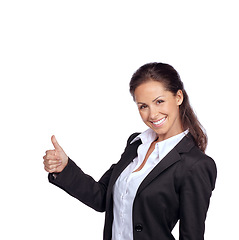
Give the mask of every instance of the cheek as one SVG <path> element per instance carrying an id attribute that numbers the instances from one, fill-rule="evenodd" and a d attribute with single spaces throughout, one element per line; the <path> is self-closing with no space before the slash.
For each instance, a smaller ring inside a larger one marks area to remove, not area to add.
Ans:
<path id="1" fill-rule="evenodd" d="M 159 108 L 159 113 L 163 114 L 164 115 L 170 116 L 172 112 L 172 108 L 171 108 L 170 104 L 163 104 L 165 105 L 161 105 Z"/>
<path id="2" fill-rule="evenodd" d="M 178 106 L 175 101 L 170 100 L 168 101 L 162 106 L 162 110 L 166 113 L 169 114 L 173 113 L 178 110 Z"/>
<path id="3" fill-rule="evenodd" d="M 168 105 L 167 113 L 169 117 L 174 118 L 178 116 L 179 114 L 179 107 L 175 105 L 170 105 L 169 107 Z"/>
<path id="4" fill-rule="evenodd" d="M 143 121 L 146 121 L 148 117 L 148 115 L 146 111 L 139 111 L 139 113 Z"/>

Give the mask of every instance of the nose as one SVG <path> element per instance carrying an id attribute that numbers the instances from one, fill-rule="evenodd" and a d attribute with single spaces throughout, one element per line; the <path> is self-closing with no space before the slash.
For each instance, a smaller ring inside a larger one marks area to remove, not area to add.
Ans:
<path id="1" fill-rule="evenodd" d="M 149 116 L 151 120 L 157 120 L 159 113 L 157 108 L 152 108 L 151 107 Z"/>

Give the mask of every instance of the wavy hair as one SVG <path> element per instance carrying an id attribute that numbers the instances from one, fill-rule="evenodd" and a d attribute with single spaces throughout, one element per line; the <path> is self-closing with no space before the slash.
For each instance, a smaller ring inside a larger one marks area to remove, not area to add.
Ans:
<path id="1" fill-rule="evenodd" d="M 130 92 L 135 101 L 134 95 L 136 88 L 143 83 L 151 80 L 160 82 L 164 85 L 165 89 L 171 92 L 175 95 L 180 89 L 183 93 L 183 102 L 179 108 L 181 122 L 184 130 L 189 129 L 189 131 L 193 137 L 196 145 L 200 148 L 201 151 L 205 152 L 207 145 L 208 139 L 205 130 L 200 123 L 197 117 L 190 104 L 188 96 L 184 88 L 184 86 L 178 73 L 172 66 L 164 63 L 152 62 L 154 63 L 149 63 L 142 66 L 134 73 L 131 79 L 130 84 Z"/>

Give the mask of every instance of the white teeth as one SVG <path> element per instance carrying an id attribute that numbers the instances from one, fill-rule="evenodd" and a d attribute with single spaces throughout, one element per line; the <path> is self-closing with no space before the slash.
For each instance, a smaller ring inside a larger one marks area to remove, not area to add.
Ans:
<path id="1" fill-rule="evenodd" d="M 151 122 L 155 125 L 158 125 L 162 123 L 166 118 L 164 118 L 156 122 Z"/>

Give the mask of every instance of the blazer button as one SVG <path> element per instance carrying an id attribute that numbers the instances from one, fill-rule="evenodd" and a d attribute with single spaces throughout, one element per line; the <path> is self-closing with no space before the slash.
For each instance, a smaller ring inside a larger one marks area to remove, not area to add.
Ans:
<path id="1" fill-rule="evenodd" d="M 136 232 L 140 232 L 144 229 L 143 228 L 142 224 L 136 224 L 135 226 L 135 230 Z"/>

